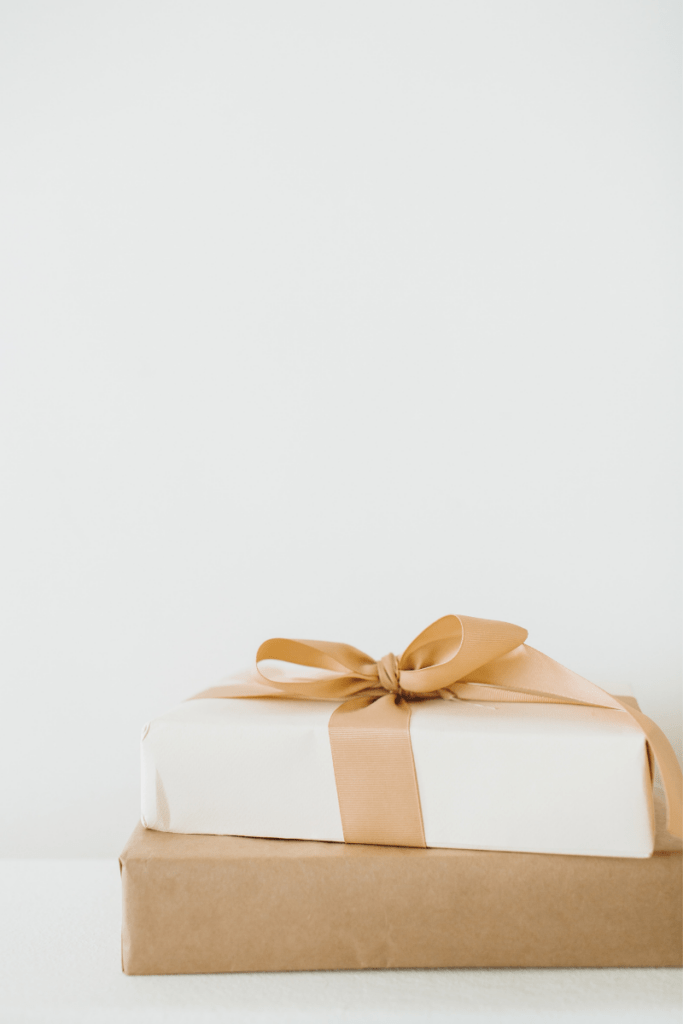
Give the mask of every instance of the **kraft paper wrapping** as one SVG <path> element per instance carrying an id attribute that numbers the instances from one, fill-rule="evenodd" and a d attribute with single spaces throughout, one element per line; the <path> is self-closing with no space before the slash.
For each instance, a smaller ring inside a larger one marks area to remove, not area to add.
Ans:
<path id="1" fill-rule="evenodd" d="M 420 849 L 160 833 L 138 826 L 121 856 L 123 892 L 122 966 L 128 974 L 158 974 L 379 968 L 496 967 L 653 967 L 681 965 L 681 843 L 665 833 L 659 835 L 654 856 L 649 859 L 583 857 L 436 849 Z"/>
<path id="2" fill-rule="evenodd" d="M 412 705 L 410 732 L 427 847 L 642 858 L 651 856 L 654 842 L 652 783 L 644 733 L 627 715 L 601 708 L 555 704 L 473 702 L 434 700 Z M 245 836 L 342 842 L 344 838 L 327 725 L 338 702 L 297 700 L 204 699 L 188 701 L 150 723 L 144 731 L 142 746 L 142 821 L 149 828 L 164 832 Z"/>

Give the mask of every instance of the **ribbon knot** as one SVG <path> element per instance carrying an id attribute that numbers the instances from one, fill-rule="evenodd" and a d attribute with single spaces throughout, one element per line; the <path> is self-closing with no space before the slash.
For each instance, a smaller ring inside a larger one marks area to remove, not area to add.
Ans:
<path id="1" fill-rule="evenodd" d="M 379 685 L 390 693 L 403 698 L 407 696 L 400 684 L 401 673 L 398 659 L 393 653 L 389 653 L 382 658 L 377 662 Z"/>

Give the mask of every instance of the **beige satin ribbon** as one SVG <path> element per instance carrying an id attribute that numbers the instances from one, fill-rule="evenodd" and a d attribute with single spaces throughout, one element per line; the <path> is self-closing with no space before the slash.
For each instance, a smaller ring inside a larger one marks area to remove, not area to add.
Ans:
<path id="1" fill-rule="evenodd" d="M 428 698 L 578 704 L 612 709 L 628 714 L 642 729 L 661 776 L 667 802 L 667 829 L 681 838 L 683 791 L 681 769 L 667 738 L 653 722 L 626 701 L 613 696 L 524 643 L 528 631 L 509 623 L 452 615 L 438 619 L 414 640 L 399 659 L 391 653 L 378 661 L 351 646 L 337 643 L 276 638 L 263 642 L 257 653 L 257 669 L 264 683 L 217 687 L 203 692 L 196 697 L 256 697 L 344 701 L 331 715 L 329 732 L 345 842 L 425 847 L 424 831 L 410 737 L 410 703 Z M 320 670 L 316 678 L 268 678 L 259 665 L 269 659 Z"/>

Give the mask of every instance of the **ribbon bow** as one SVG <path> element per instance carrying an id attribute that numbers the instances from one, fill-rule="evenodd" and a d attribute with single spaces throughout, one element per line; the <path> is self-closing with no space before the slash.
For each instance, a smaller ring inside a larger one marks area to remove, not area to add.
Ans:
<path id="1" fill-rule="evenodd" d="M 213 688 L 198 697 L 258 697 L 342 701 L 330 717 L 329 732 L 345 842 L 425 847 L 419 795 L 410 740 L 410 703 L 427 699 L 453 699 L 577 704 L 611 709 L 628 714 L 641 728 L 660 771 L 667 802 L 667 829 L 681 838 L 683 790 L 681 771 L 672 748 L 662 731 L 634 706 L 610 694 L 526 644 L 527 630 L 509 623 L 449 614 L 433 623 L 413 641 L 399 659 L 391 653 L 377 661 L 352 646 L 340 643 L 273 638 L 262 643 L 255 658 L 262 683 Z M 271 678 L 261 667 L 264 661 L 284 662 L 315 670 L 315 674 Z"/>
<path id="2" fill-rule="evenodd" d="M 398 659 L 391 653 L 377 661 L 350 645 L 320 641 L 306 641 L 277 638 L 266 641 L 260 646 L 256 656 L 257 668 L 264 682 L 288 695 L 316 699 L 347 699 L 360 694 L 379 697 L 386 692 L 395 693 L 408 700 L 435 697 L 461 680 L 465 680 L 483 666 L 507 654 L 522 645 L 528 634 L 526 630 L 511 624 L 462 616 L 449 615 L 437 620 L 419 635 Z M 322 670 L 330 674 L 313 679 L 304 677 L 270 678 L 259 667 L 265 660 L 276 660 Z"/>

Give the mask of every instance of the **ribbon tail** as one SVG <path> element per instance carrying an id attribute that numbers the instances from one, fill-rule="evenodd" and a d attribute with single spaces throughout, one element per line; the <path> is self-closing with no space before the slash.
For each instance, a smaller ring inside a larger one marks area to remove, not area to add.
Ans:
<path id="1" fill-rule="evenodd" d="M 194 695 L 187 699 L 194 700 L 199 699 L 267 697 L 271 698 L 288 697 L 282 691 L 264 680 L 255 670 L 245 670 L 234 674 L 227 678 L 220 684 Z"/>
<path id="2" fill-rule="evenodd" d="M 368 685 L 368 680 L 360 680 L 353 677 L 336 677 L 332 679 L 289 681 L 268 680 L 259 673 L 248 670 L 235 674 L 228 678 L 221 684 L 198 693 L 187 699 L 249 698 L 276 699 L 285 700 L 340 701 L 356 695 L 359 691 L 365 696 L 383 696 L 386 691 L 376 686 Z"/>
<path id="3" fill-rule="evenodd" d="M 683 778 L 679 763 L 668 739 L 659 727 L 640 711 L 625 701 L 612 695 L 538 651 L 526 645 L 522 645 L 513 651 L 481 667 L 450 688 L 456 693 L 470 683 L 485 684 L 478 687 L 478 699 L 486 699 L 482 692 L 488 685 L 519 694 L 517 699 L 545 702 L 562 702 L 577 703 L 623 711 L 642 729 L 659 771 L 666 799 L 668 831 L 678 838 L 683 838 Z"/>
<path id="4" fill-rule="evenodd" d="M 618 699 L 623 708 L 642 728 L 659 771 L 660 777 L 666 800 L 667 816 L 667 831 L 679 839 L 683 839 L 683 781 L 680 767 L 674 751 L 668 739 L 659 727 L 639 710 L 629 706 Z"/>
<path id="5" fill-rule="evenodd" d="M 329 724 L 329 734 L 345 843 L 355 843 L 418 847 L 426 847 L 420 800 L 410 737 L 410 704 L 387 694 L 375 700 L 369 697 L 348 700 L 333 711 Z"/>

